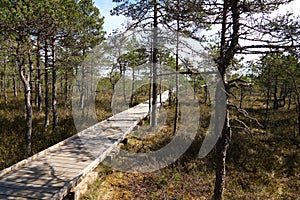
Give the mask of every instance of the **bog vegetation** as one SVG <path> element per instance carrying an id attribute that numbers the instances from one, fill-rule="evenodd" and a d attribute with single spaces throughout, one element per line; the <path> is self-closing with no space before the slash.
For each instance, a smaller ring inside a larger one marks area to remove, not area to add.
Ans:
<path id="1" fill-rule="evenodd" d="M 170 90 L 170 100 L 164 104 L 169 115 L 162 129 L 143 141 L 129 134 L 129 143 L 122 148 L 134 152 L 142 152 L 155 151 L 169 142 L 180 125 L 181 106 L 178 100 L 179 84 L 178 75 L 182 74 L 194 90 L 194 98 L 198 100 L 201 117 L 197 136 L 188 151 L 172 165 L 153 173 L 145 174 L 129 174 L 118 172 L 104 166 L 99 167 L 100 178 L 91 187 L 91 191 L 84 197 L 88 199 L 110 199 L 138 198 L 147 199 L 227 199 L 296 199 L 300 187 L 299 156 L 300 108 L 299 17 L 292 13 L 274 16 L 273 11 L 292 0 L 266 0 L 262 1 L 240 0 L 138 0 L 134 1 L 122 0 L 113 0 L 115 6 L 111 12 L 112 15 L 124 15 L 129 19 L 124 28 L 131 30 L 153 29 L 147 38 L 129 37 L 120 31 L 107 35 L 103 29 L 104 19 L 92 0 L 26 0 L 20 1 L 0 0 L 0 169 L 7 167 L 56 143 L 76 133 L 72 113 L 72 91 L 76 84 L 80 91 L 79 105 L 82 110 L 89 101 L 90 88 L 76 79 L 84 80 L 93 75 L 100 75 L 98 66 L 91 69 L 83 64 L 95 47 L 100 51 L 105 50 L 101 58 L 101 64 L 106 67 L 97 85 L 96 99 L 97 115 L 99 121 L 112 115 L 111 102 L 118 82 L 123 84 L 124 101 L 133 106 L 151 97 L 151 119 L 148 119 L 151 126 L 155 127 L 159 113 L 156 108 L 156 97 L 161 91 Z M 203 46 L 203 50 L 216 63 L 206 68 L 220 74 L 217 92 L 209 91 L 208 79 L 202 78 L 203 63 L 198 63 L 181 51 L 183 47 L 193 49 L 185 44 L 182 38 L 183 34 Z M 212 104 L 220 105 L 223 101 L 227 104 L 224 113 L 216 106 L 214 113 L 226 116 L 216 147 L 203 159 L 198 159 L 198 153 L 210 121 Z M 173 86 L 159 84 L 162 77 L 160 69 L 161 64 L 172 68 L 175 82 Z M 139 81 L 140 72 L 149 77 L 149 83 L 140 88 L 133 83 L 128 87 L 124 87 L 127 79 Z M 157 47 L 162 37 L 168 38 L 175 44 L 173 49 Z M 256 59 L 247 61 L 243 58 L 249 54 L 256 55 Z M 208 36 L 205 31 L 214 32 L 214 36 Z M 129 89 L 134 95 L 125 97 Z"/>

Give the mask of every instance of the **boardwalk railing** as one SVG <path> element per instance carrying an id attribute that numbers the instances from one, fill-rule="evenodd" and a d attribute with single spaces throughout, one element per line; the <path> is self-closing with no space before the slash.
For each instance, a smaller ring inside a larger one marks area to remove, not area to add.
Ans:
<path id="1" fill-rule="evenodd" d="M 10 167 L 0 171 L 0 199 L 62 199 L 98 166 L 111 152 L 134 128 L 140 121 L 148 115 L 149 109 L 149 103 L 147 101 L 136 106 L 115 115 L 86 129 L 75 135 L 30 157 Z M 168 92 L 162 93 L 162 102 L 166 101 L 168 97 Z"/>

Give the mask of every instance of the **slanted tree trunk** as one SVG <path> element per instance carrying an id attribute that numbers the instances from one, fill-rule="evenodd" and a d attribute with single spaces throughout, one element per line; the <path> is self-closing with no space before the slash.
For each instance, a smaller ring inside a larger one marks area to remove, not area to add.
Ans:
<path id="1" fill-rule="evenodd" d="M 58 119 L 57 110 L 57 89 L 56 85 L 57 79 L 57 70 L 56 66 L 55 49 L 55 41 L 53 38 L 52 45 L 52 115 L 53 119 L 52 124 L 52 129 L 55 129 L 57 126 Z"/>

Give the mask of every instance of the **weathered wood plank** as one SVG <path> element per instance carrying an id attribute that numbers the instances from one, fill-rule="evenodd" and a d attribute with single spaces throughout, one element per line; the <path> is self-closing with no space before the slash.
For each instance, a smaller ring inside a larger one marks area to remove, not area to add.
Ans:
<path id="1" fill-rule="evenodd" d="M 53 194 L 43 190 L 44 191 L 36 191 L 25 189 L 21 189 L 9 188 L 1 186 L 0 187 L 0 195 L 11 195 L 16 196 L 16 200 L 19 197 L 30 198 L 45 199 L 51 199 L 53 195 Z"/>
<path id="2" fill-rule="evenodd" d="M 78 170 L 81 170 L 87 166 L 88 166 L 88 163 L 68 163 L 54 162 L 48 162 L 35 160 L 35 161 L 29 164 L 25 165 L 27 167 L 36 167 L 40 166 L 45 167 L 62 168 Z"/>
<path id="3" fill-rule="evenodd" d="M 28 200 L 37 199 L 39 198 L 27 197 L 28 198 L 16 196 L 10 195 L 0 195 L 0 200 Z"/>
<path id="4" fill-rule="evenodd" d="M 35 176 L 40 176 L 40 177 L 44 176 L 57 177 L 61 178 L 62 177 L 71 178 L 76 176 L 80 174 L 81 173 L 75 172 L 73 172 L 66 169 L 61 171 L 48 169 L 43 170 L 37 169 L 27 168 L 23 167 L 20 169 L 18 169 L 19 175 L 26 175 L 24 174 Z"/>
<path id="5" fill-rule="evenodd" d="M 51 166 L 53 163 L 64 164 L 70 164 L 80 166 L 86 165 L 89 163 L 85 161 L 87 160 L 80 161 L 82 160 L 73 159 L 69 157 L 51 157 L 49 158 L 42 158 L 36 161 L 37 162 L 47 163 L 47 164 Z"/>
<path id="6" fill-rule="evenodd" d="M 38 163 L 36 164 L 32 164 L 23 166 L 20 170 L 28 170 L 32 171 L 36 173 L 43 172 L 70 172 L 72 174 L 78 173 L 87 166 L 87 165 L 80 168 L 75 169 L 75 168 L 64 167 L 60 166 L 46 165 L 41 165 L 43 164 L 37 165 Z"/>
<path id="7" fill-rule="evenodd" d="M 7 177 L 0 179 L 2 181 L 0 182 L 17 183 L 23 184 L 30 185 L 36 186 L 34 185 L 43 186 L 49 186 L 49 185 L 53 187 L 59 187 L 59 188 L 63 187 L 66 183 L 67 182 L 71 180 L 72 179 L 67 179 L 61 180 L 49 177 L 46 179 L 42 179 L 38 177 L 16 177 L 10 176 L 12 177 Z"/>
<path id="8" fill-rule="evenodd" d="M 22 183 L 10 182 L 6 182 L 0 181 L 1 185 L 1 187 L 5 188 L 9 188 L 21 190 L 26 189 L 24 190 L 39 191 L 47 191 L 47 193 L 51 194 L 55 194 L 55 192 L 61 187 L 55 187 L 50 185 L 46 186 L 36 185 L 30 185 Z"/>
<path id="9" fill-rule="evenodd" d="M 61 180 L 70 179 L 74 177 L 73 174 L 60 172 L 53 172 L 49 171 L 45 172 L 36 173 L 29 171 L 18 169 L 19 170 L 10 173 L 5 176 L 7 178 L 27 178 L 35 177 L 37 179 L 50 180 L 54 179 Z"/>

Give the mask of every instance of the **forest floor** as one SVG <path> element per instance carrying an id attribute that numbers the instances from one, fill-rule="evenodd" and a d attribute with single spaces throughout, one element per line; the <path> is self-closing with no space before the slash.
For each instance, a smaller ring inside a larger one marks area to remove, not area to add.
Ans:
<path id="1" fill-rule="evenodd" d="M 227 165 L 227 177 L 225 194 L 224 199 L 288 199 L 293 200 L 300 199 L 300 138 L 294 135 L 295 131 L 295 126 L 296 112 L 292 109 L 281 108 L 277 110 L 270 110 L 270 120 L 266 121 L 264 116 L 265 110 L 260 98 L 245 98 L 244 108 L 248 111 L 250 115 L 257 118 L 266 127 L 263 129 L 258 127 L 253 121 L 238 116 L 236 112 L 232 111 L 232 117 L 242 119 L 252 128 L 252 134 L 247 133 L 243 130 L 233 129 L 232 140 L 228 150 Z M 201 122 L 198 133 L 195 140 L 186 153 L 175 162 L 167 167 L 151 173 L 126 173 L 117 171 L 102 164 L 97 169 L 99 177 L 94 183 L 90 185 L 88 190 L 82 199 L 105 199 L 103 200 L 113 199 L 211 199 L 213 192 L 215 176 L 215 164 L 214 160 L 215 152 L 211 151 L 204 159 L 196 158 L 203 139 L 203 134 L 207 129 L 209 122 L 209 106 L 201 104 L 200 108 L 201 112 Z M 168 118 L 163 128 L 159 131 L 154 133 L 143 141 L 134 137 L 134 132 L 128 136 L 128 144 L 122 148 L 130 152 L 141 152 L 154 151 L 159 149 L 172 140 L 173 121 L 172 118 Z M 165 106 L 169 116 L 174 116 L 174 106 Z"/>

